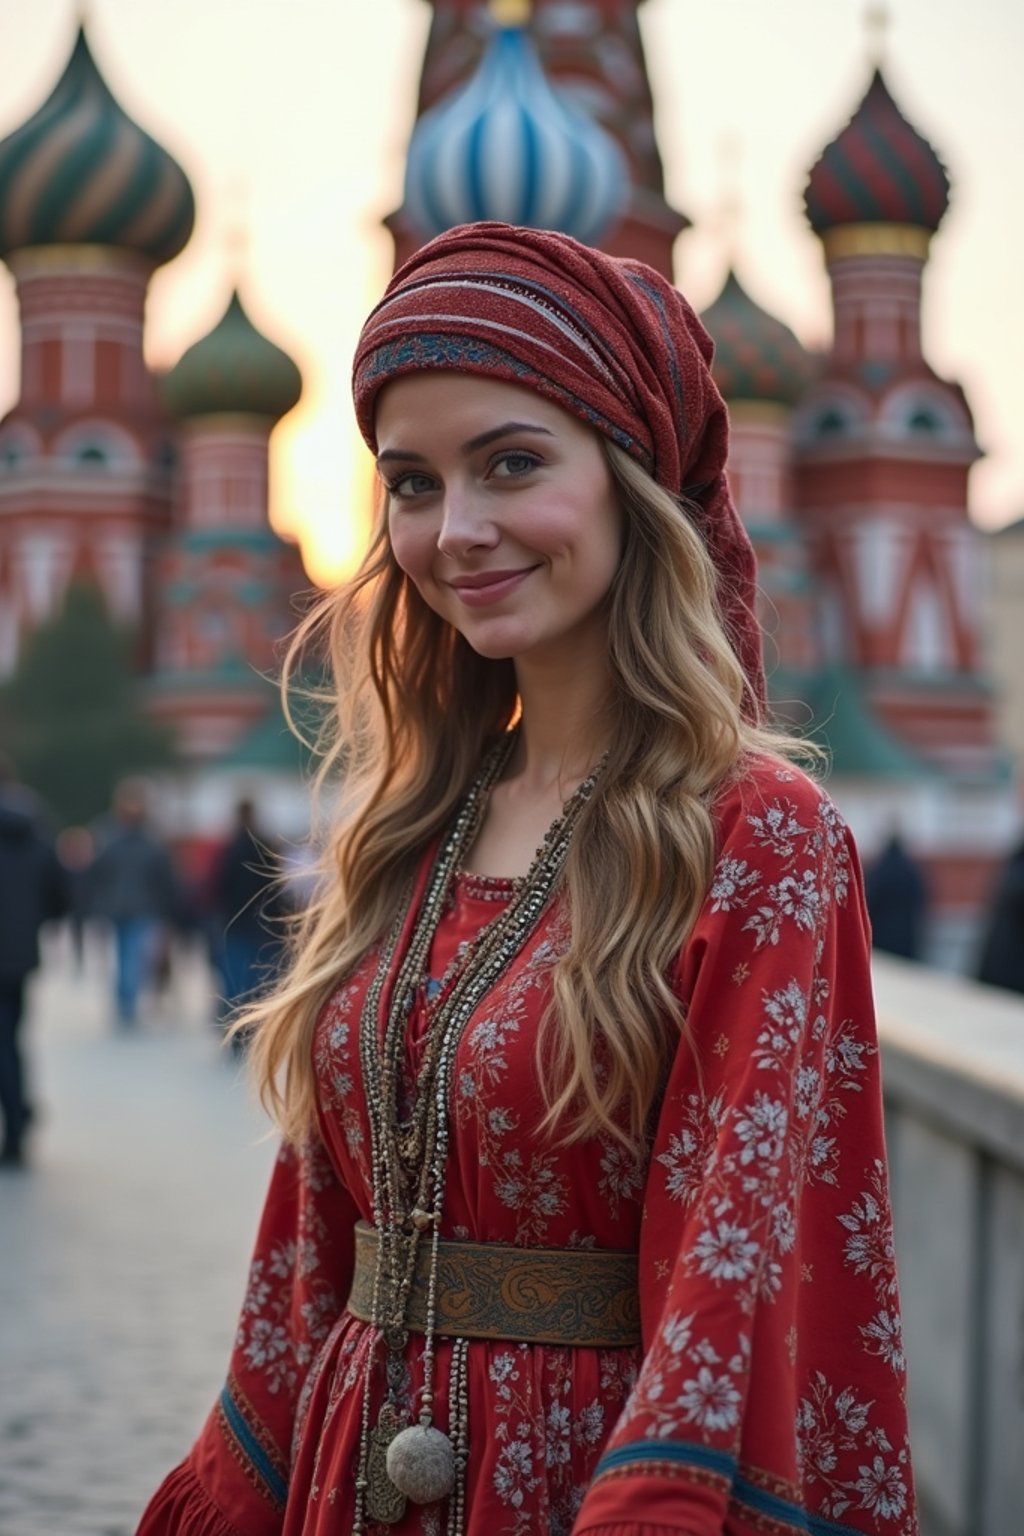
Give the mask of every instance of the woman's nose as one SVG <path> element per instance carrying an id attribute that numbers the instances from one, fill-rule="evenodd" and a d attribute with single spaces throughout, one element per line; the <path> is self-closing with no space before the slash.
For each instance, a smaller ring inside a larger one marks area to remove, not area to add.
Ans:
<path id="1" fill-rule="evenodd" d="M 467 487 L 449 485 L 445 491 L 441 526 L 437 542 L 438 549 L 442 554 L 457 555 L 475 547 L 493 547 L 499 535 L 492 521 L 488 518 L 479 498 Z"/>

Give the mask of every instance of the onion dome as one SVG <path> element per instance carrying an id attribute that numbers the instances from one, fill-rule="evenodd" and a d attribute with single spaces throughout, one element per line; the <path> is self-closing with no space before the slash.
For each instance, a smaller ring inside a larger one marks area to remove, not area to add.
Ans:
<path id="1" fill-rule="evenodd" d="M 535 47 L 522 26 L 498 22 L 472 78 L 421 116 L 413 132 L 407 160 L 404 210 L 423 236 L 432 236 L 461 223 L 494 220 L 540 228 L 554 228 L 591 244 L 611 223 L 627 199 L 630 175 L 623 151 L 611 135 L 554 89 L 545 74 Z"/>
<path id="2" fill-rule="evenodd" d="M 811 171 L 805 193 L 805 204 L 811 227 L 819 234 L 842 225 L 879 223 L 914 226 L 934 233 L 948 206 L 950 183 L 945 169 L 931 145 L 905 119 L 890 94 L 880 71 L 876 69 L 865 97 L 848 124 L 826 148 Z"/>
<path id="3" fill-rule="evenodd" d="M 161 391 L 168 407 L 179 419 L 226 413 L 244 414 L 279 420 L 299 401 L 302 387 L 301 373 L 292 359 L 254 327 L 234 290 L 224 315 L 212 331 L 189 348 L 161 381 Z"/>
<path id="4" fill-rule="evenodd" d="M 0 256 L 26 246 L 96 244 L 133 250 L 159 264 L 170 260 L 184 247 L 193 228 L 195 210 L 192 190 L 180 166 L 123 111 L 101 76 L 80 27 L 70 59 L 51 95 L 30 119 L 0 143 Z"/>
<path id="5" fill-rule="evenodd" d="M 807 388 L 812 370 L 811 357 L 790 329 L 754 302 L 742 286 L 734 271 L 730 270 L 721 294 L 700 317 L 715 343 L 712 375 L 726 401 L 753 400 L 795 405 Z"/>

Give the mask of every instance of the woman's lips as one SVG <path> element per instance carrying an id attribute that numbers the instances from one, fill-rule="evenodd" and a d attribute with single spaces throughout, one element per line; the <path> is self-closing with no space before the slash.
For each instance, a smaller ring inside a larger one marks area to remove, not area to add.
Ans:
<path id="1" fill-rule="evenodd" d="M 484 606 L 501 600 L 520 586 L 536 567 L 529 567 L 517 570 L 481 573 L 473 576 L 456 578 L 450 585 L 462 602 L 471 607 Z"/>

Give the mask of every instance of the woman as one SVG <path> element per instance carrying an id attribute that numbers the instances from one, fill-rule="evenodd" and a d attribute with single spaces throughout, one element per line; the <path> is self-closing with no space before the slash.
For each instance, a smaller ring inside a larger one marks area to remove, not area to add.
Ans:
<path id="1" fill-rule="evenodd" d="M 351 590 L 325 601 L 350 806 L 288 976 L 259 1010 L 252 1062 L 287 1137 L 272 1180 L 226 1387 L 190 1456 L 165 1482 L 142 1521 L 142 1536 L 213 1536 L 369 1532 L 606 1536 L 814 1531 L 910 1534 L 916 1531 L 864 912 L 857 860 L 835 808 L 794 765 L 794 745 L 766 728 L 751 549 L 725 485 L 726 413 L 709 374 L 710 342 L 688 304 L 653 271 L 548 233 L 485 223 L 449 231 L 403 266 L 365 325 L 354 365 L 355 412 L 380 468 L 384 505 L 374 544 Z"/>

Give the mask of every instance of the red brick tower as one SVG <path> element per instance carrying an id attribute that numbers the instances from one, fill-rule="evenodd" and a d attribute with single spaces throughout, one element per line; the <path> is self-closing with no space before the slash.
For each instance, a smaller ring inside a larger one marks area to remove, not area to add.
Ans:
<path id="1" fill-rule="evenodd" d="M 949 181 L 936 152 L 902 115 L 877 69 L 863 100 L 844 130 L 826 148 L 810 174 L 805 196 L 809 221 L 822 242 L 833 294 L 835 341 L 796 418 L 796 493 L 819 589 L 825 658 L 861 711 L 917 762 L 916 843 L 928 858 L 941 922 L 951 934 L 980 902 L 1013 817 L 1005 769 L 994 738 L 993 700 L 982 660 L 980 538 L 967 513 L 968 471 L 979 455 L 970 411 L 960 386 L 939 378 L 921 351 L 921 289 L 931 239 L 947 209 Z"/>
<path id="2" fill-rule="evenodd" d="M 24 634 L 59 608 L 72 574 L 95 578 L 115 619 L 140 626 L 144 659 L 151 606 L 153 552 L 170 525 L 171 430 L 143 358 L 143 310 L 152 271 L 182 250 L 193 227 L 193 192 L 179 166 L 124 113 L 104 83 L 80 29 L 64 73 L 40 110 L 0 144 L 0 253 L 15 277 L 21 322 L 21 384 L 18 402 L 0 424 L 0 676 L 13 669 Z"/>
<path id="3" fill-rule="evenodd" d="M 179 751 L 186 761 L 215 759 L 234 748 L 277 707 L 267 676 L 277 669 L 276 646 L 295 624 L 294 594 L 307 585 L 296 546 L 280 540 L 268 523 L 268 441 L 273 426 L 301 397 L 301 376 L 294 362 L 255 328 L 235 292 L 215 329 L 187 350 L 161 382 L 162 397 L 181 424 L 175 531 L 159 559 L 160 610 L 157 622 L 156 667 L 148 689 L 151 712 L 175 727 Z"/>

